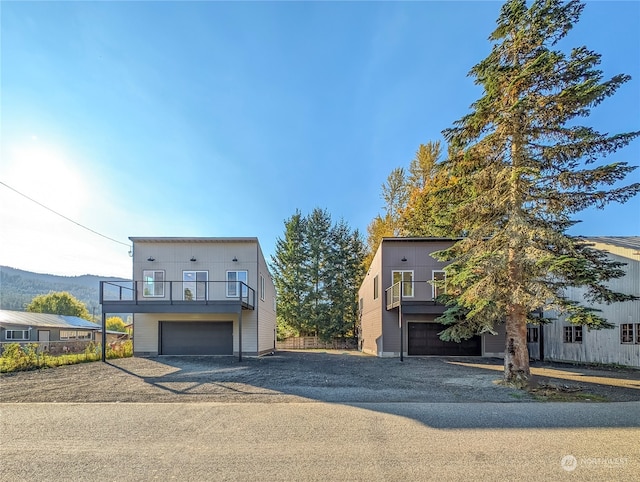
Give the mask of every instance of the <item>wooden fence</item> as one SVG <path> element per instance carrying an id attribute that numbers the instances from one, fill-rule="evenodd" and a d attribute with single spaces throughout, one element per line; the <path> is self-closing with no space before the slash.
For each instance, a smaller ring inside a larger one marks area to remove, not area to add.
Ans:
<path id="1" fill-rule="evenodd" d="M 313 336 L 309 336 L 307 337 L 291 337 L 281 341 L 277 341 L 276 346 L 277 349 L 285 350 L 290 349 L 329 349 L 352 350 L 357 349 L 357 344 L 356 340 L 350 339 L 337 339 L 325 341 Z"/>

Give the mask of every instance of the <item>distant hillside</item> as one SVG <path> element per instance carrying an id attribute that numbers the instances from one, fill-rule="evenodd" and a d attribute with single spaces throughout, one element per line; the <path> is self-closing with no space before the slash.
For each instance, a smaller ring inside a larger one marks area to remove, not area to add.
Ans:
<path id="1" fill-rule="evenodd" d="M 123 278 L 114 278 L 91 275 L 74 276 L 70 277 L 35 273 L 4 266 L 0 266 L 0 309 L 23 311 L 35 296 L 52 292 L 67 291 L 81 301 L 85 303 L 90 313 L 95 312 L 96 317 L 101 314 L 101 307 L 99 303 L 99 281 L 119 281 Z"/>

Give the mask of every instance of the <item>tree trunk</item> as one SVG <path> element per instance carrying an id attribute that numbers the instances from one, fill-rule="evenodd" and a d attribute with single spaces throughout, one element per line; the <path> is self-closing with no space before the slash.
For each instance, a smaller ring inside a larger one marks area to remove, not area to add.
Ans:
<path id="1" fill-rule="evenodd" d="M 530 377 L 529 357 L 526 334 L 527 332 L 527 320 L 524 308 L 520 305 L 513 305 L 509 310 L 506 320 L 506 341 L 504 363 L 504 376 L 505 382 L 522 388 L 528 384 Z"/>

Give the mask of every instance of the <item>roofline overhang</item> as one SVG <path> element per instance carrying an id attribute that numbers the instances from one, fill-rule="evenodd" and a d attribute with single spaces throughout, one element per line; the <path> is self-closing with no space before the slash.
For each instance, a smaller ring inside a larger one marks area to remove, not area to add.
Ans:
<path id="1" fill-rule="evenodd" d="M 258 243 L 258 237 L 129 237 L 128 239 L 134 243 L 138 242 L 153 243 Z"/>

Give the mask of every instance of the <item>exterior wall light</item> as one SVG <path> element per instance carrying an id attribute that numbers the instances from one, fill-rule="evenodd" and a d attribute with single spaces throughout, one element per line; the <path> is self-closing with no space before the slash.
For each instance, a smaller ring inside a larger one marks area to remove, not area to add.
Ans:
<path id="1" fill-rule="evenodd" d="M 150 256 L 146 259 L 151 262 L 155 261 L 155 258 L 152 256 Z"/>
<path id="2" fill-rule="evenodd" d="M 190 261 L 195 262 L 198 260 L 193 256 L 190 258 Z"/>

